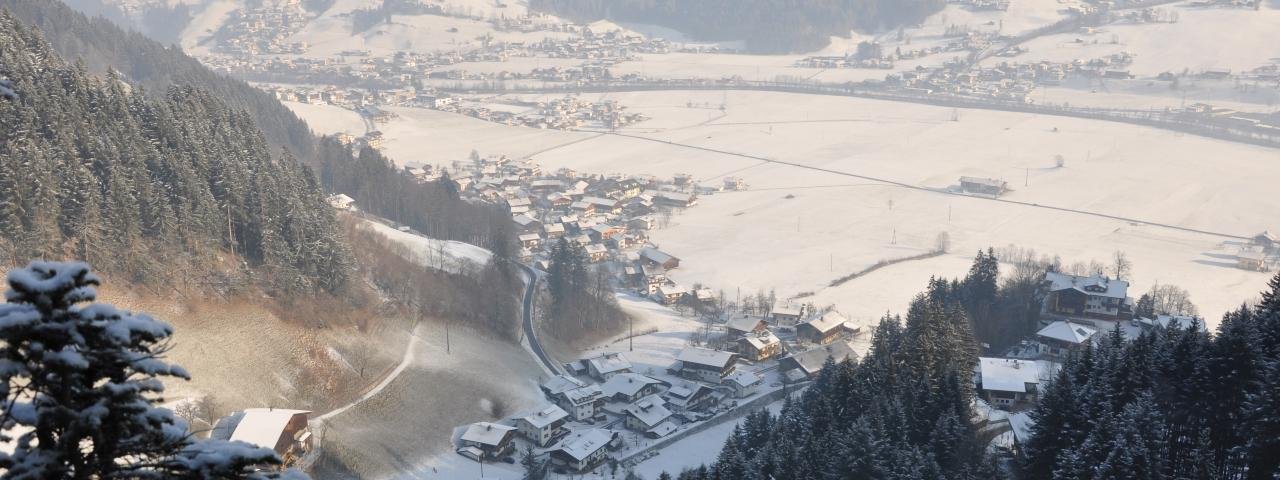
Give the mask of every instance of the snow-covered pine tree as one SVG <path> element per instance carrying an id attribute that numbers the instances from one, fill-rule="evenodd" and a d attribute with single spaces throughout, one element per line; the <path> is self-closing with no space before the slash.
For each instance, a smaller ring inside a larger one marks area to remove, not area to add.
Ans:
<path id="1" fill-rule="evenodd" d="M 166 409 L 156 406 L 164 389 L 161 378 L 190 379 L 185 369 L 162 361 L 173 327 L 142 314 L 120 311 L 109 305 L 92 303 L 99 280 L 85 263 L 34 262 L 25 268 L 9 272 L 5 304 L 0 304 L 0 439 L 13 444 L 12 452 L 0 453 L 0 479 L 305 479 L 306 475 L 293 471 L 281 473 L 257 473 L 254 467 L 280 463 L 273 451 L 241 442 L 195 441 L 188 435 L 185 422 Z"/>

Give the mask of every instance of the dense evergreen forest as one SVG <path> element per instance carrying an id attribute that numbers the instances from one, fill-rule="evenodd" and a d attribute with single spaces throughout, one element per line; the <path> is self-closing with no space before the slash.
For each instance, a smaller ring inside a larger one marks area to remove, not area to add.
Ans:
<path id="1" fill-rule="evenodd" d="M 6 263 L 19 264 L 29 258 L 81 258 L 133 279 L 194 281 L 212 270 L 235 270 L 241 261 L 265 274 L 265 286 L 283 291 L 336 291 L 346 283 L 351 259 L 332 213 L 312 174 L 288 154 L 275 155 L 246 112 L 230 107 L 206 91 L 192 87 L 170 87 L 158 98 L 144 94 L 112 73 L 101 79 L 90 74 L 84 65 L 63 62 L 34 28 L 24 26 L 8 13 L 0 13 L 0 65 L 18 95 L 0 106 L 0 170 L 0 250 Z"/>
<path id="2" fill-rule="evenodd" d="M 1021 446 L 1021 457 L 1005 463 L 987 454 L 971 420 L 972 370 L 976 361 L 966 305 L 980 282 L 932 280 L 926 292 L 913 300 L 904 323 L 897 316 L 886 316 L 875 330 L 869 355 L 858 362 L 828 363 L 814 383 L 796 400 L 788 400 L 778 416 L 764 410 L 750 415 L 734 431 L 713 464 L 673 475 L 663 474 L 661 480 L 796 479 L 984 479 L 1127 480 L 1131 479 L 1244 480 L 1280 478 L 1280 274 L 1272 279 L 1259 304 L 1227 313 L 1215 334 L 1209 334 L 1199 325 L 1182 328 L 1159 328 L 1127 340 L 1118 330 L 1069 359 L 1040 397 L 1031 439 Z M 991 257 L 980 254 L 968 278 L 983 277 Z"/>
<path id="3" fill-rule="evenodd" d="M 695 1 L 673 0 L 530 0 L 530 8 L 555 14 L 575 21 L 586 22 L 604 19 L 658 25 L 674 29 L 699 41 L 744 41 L 748 50 L 755 53 L 793 53 L 813 51 L 827 46 L 831 36 L 849 37 L 851 30 L 878 31 L 921 22 L 928 16 L 941 10 L 945 3 L 941 0 L 709 0 Z"/>
<path id="4" fill-rule="evenodd" d="M 242 81 L 213 72 L 175 47 L 167 47 L 141 34 L 124 30 L 104 18 L 88 18 L 56 0 L 0 0 L 0 10 L 7 10 L 20 21 L 35 27 L 63 58 L 82 60 L 87 71 L 104 74 L 110 69 L 156 98 L 165 97 L 172 86 L 192 86 L 204 91 L 236 110 L 245 110 L 274 152 L 281 146 L 317 174 L 320 188 L 329 193 L 344 193 L 354 198 L 362 210 L 405 224 L 434 237 L 464 241 L 500 251 L 504 250 L 502 243 L 514 238 L 509 225 L 480 220 L 492 218 L 501 208 L 458 201 L 434 201 L 457 196 L 451 186 L 442 183 L 422 185 L 402 174 L 390 161 L 374 150 L 353 153 L 335 141 L 314 136 L 307 125 L 274 97 Z"/>

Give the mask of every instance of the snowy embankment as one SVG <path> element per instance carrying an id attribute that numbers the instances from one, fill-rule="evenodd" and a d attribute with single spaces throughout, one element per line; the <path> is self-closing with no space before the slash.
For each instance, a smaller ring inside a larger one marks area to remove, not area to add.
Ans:
<path id="1" fill-rule="evenodd" d="M 457 241 L 435 239 L 414 233 L 400 230 L 379 222 L 366 220 L 367 224 L 375 231 L 408 249 L 414 257 L 410 260 L 427 267 L 455 273 L 473 272 L 489 263 L 492 257 L 491 252 L 479 246 Z"/>

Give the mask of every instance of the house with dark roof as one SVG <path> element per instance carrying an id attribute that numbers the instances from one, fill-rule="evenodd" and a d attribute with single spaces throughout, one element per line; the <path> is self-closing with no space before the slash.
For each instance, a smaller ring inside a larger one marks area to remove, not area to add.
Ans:
<path id="1" fill-rule="evenodd" d="M 1043 309 L 1047 314 L 1079 318 L 1094 318 L 1108 320 L 1124 320 L 1133 319 L 1132 303 L 1127 294 L 1129 286 L 1127 281 L 1110 278 L 1104 275 L 1079 276 L 1055 272 L 1046 272 L 1042 287 L 1046 293 Z"/>
<path id="2" fill-rule="evenodd" d="M 683 377 L 715 384 L 719 383 L 734 370 L 734 366 L 738 357 L 736 353 L 708 349 L 697 347 L 685 347 L 677 356 L 677 361 L 672 368 L 673 372 Z"/>
<path id="3" fill-rule="evenodd" d="M 846 324 L 849 319 L 837 312 L 831 311 L 796 326 L 797 337 L 801 340 L 820 345 L 833 342 L 848 330 Z"/>

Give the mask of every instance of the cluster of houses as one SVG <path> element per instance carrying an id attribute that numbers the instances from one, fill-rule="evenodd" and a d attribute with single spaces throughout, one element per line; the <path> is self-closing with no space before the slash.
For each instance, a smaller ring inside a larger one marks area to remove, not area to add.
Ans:
<path id="1" fill-rule="evenodd" d="M 455 433 L 455 445 L 459 454 L 477 461 L 505 461 L 525 444 L 557 470 L 587 473 L 610 459 L 628 455 L 645 446 L 630 438 L 660 440 L 737 407 L 739 402 L 777 391 L 785 385 L 804 383 L 819 373 L 827 361 L 857 360 L 848 336 L 858 329 L 837 312 L 811 312 L 809 307 L 776 307 L 769 315 L 733 317 L 723 324 L 724 350 L 690 345 L 678 351 L 665 368 L 633 365 L 625 351 L 596 354 L 563 365 L 563 373 L 553 376 L 539 386 L 545 398 L 543 405 L 500 422 L 480 422 L 461 427 Z"/>
<path id="2" fill-rule="evenodd" d="M 584 26 L 569 26 L 577 35 L 565 38 L 549 37 L 537 42 L 511 41 L 496 41 L 486 38 L 472 48 L 420 53 L 403 51 L 377 56 L 361 50 L 345 51 L 326 59 L 276 55 L 283 53 L 302 54 L 309 47 L 302 43 L 287 43 L 288 37 L 302 28 L 310 17 L 303 12 L 284 16 L 280 10 L 297 7 L 274 7 L 237 11 L 223 29 L 216 55 L 200 59 L 213 69 L 248 79 L 270 81 L 286 77 L 298 84 L 357 85 L 379 90 L 421 87 L 434 79 L 455 80 L 509 80 L 532 79 L 561 82 L 589 83 L 611 79 L 608 68 L 620 62 L 634 60 L 640 53 L 668 53 L 671 45 L 663 39 L 650 39 L 616 30 L 596 34 Z M 568 69 L 559 67 L 537 68 L 527 72 L 508 71 L 488 73 L 470 72 L 456 66 L 465 62 L 504 62 L 518 57 L 578 58 L 584 62 L 576 68 Z M 276 21 L 287 22 L 277 33 L 263 26 L 275 25 Z"/>
<path id="3" fill-rule="evenodd" d="M 664 304 L 678 303 L 690 295 L 707 296 L 709 292 L 694 292 L 669 280 L 665 272 L 679 267 L 680 259 L 648 244 L 648 232 L 659 227 L 659 219 L 675 210 L 696 206 L 700 192 L 713 192 L 729 187 L 746 187 L 737 178 L 715 188 L 699 187 L 689 175 L 676 175 L 670 181 L 644 176 L 586 176 L 568 168 L 547 173 L 533 160 L 515 161 L 504 156 L 477 157 L 472 162 L 455 162 L 451 177 L 462 197 L 504 205 L 510 210 L 520 248 L 519 255 L 521 261 L 543 269 L 549 268 L 550 251 L 562 239 L 580 246 L 591 263 L 616 262 L 619 281 Z M 437 176 L 439 170 L 423 167 L 421 171 L 410 172 L 424 181 Z"/>
<path id="4" fill-rule="evenodd" d="M 225 54 L 248 55 L 301 54 L 307 52 L 308 46 L 305 42 L 290 42 L 288 38 L 304 28 L 311 17 L 302 7 L 301 0 L 288 0 L 283 2 L 273 3 L 264 2 L 231 11 L 219 30 L 212 36 L 215 40 L 214 50 Z"/>
<path id="5" fill-rule="evenodd" d="M 1154 318 L 1135 317 L 1133 298 L 1128 295 L 1129 282 L 1098 274 L 1083 276 L 1048 271 L 1042 283 L 1044 298 L 1041 309 L 1041 329 L 1010 353 L 1010 358 L 981 357 L 976 378 L 979 395 L 993 406 L 1013 410 L 1022 410 L 1033 406 L 1039 392 L 1037 385 L 1052 377 L 1061 362 L 1073 353 L 1099 341 L 1109 333 L 1117 328 L 1126 339 L 1134 339 L 1146 331 L 1158 328 L 1186 328 L 1203 323 L 1191 316 L 1158 315 Z"/>
<path id="6" fill-rule="evenodd" d="M 467 102 L 434 102 L 434 108 L 480 119 L 510 125 L 521 125 L 535 128 L 567 130 L 572 130 L 585 126 L 608 129 L 616 129 L 645 120 L 646 116 L 636 113 L 629 113 L 615 100 L 588 101 L 575 96 L 566 96 L 558 99 L 528 102 L 513 101 L 506 104 L 529 110 L 521 113 L 495 108 L 491 108 L 490 104 L 474 104 Z"/>
<path id="7" fill-rule="evenodd" d="M 990 67 L 971 67 L 963 62 L 950 61 L 939 67 L 923 67 L 887 75 L 883 85 L 921 94 L 947 93 L 971 97 L 1030 103 L 1032 94 L 1038 85 L 1058 85 L 1069 76 L 1074 75 L 1091 78 L 1128 79 L 1133 77 L 1125 67 L 1133 62 L 1133 54 L 1122 52 L 1102 57 L 1086 60 L 1078 59 L 1067 62 L 1056 62 L 1044 61 L 1021 63 L 1015 62 L 1002 62 Z M 1011 55 L 1021 54 L 1021 50 L 1015 52 L 1005 52 Z"/>

